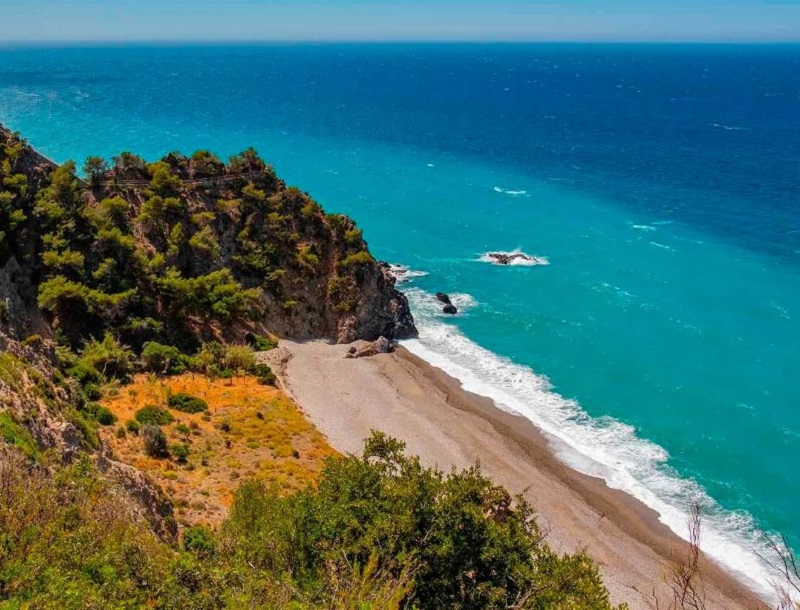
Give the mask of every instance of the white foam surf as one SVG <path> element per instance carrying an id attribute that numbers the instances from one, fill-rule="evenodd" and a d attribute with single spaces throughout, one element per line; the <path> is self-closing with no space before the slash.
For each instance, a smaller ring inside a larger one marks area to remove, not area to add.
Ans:
<path id="1" fill-rule="evenodd" d="M 517 197 L 515 196 L 520 196 L 527 195 L 527 191 L 523 190 L 515 190 L 507 189 L 497 186 L 496 185 L 493 189 L 495 192 L 507 195 Z"/>
<path id="2" fill-rule="evenodd" d="M 414 278 L 426 276 L 428 273 L 424 271 L 414 270 L 399 264 L 389 264 L 389 270 L 395 279 L 397 284 L 405 283 L 414 279 Z"/>
<path id="3" fill-rule="evenodd" d="M 634 224 L 631 223 L 630 225 L 632 229 L 649 232 L 652 231 L 656 231 L 656 228 L 652 226 L 648 225 Z"/>
<path id="4" fill-rule="evenodd" d="M 648 242 L 652 245 L 661 249 L 674 252 L 676 250 L 675 249 L 671 247 L 657 242 L 652 241 Z"/>
<path id="5" fill-rule="evenodd" d="M 723 124 L 715 123 L 711 123 L 712 127 L 722 129 L 728 131 L 745 131 L 749 129 L 745 127 L 727 125 Z"/>
<path id="6" fill-rule="evenodd" d="M 505 266 L 490 255 L 497 254 L 511 257 L 518 256 L 514 258 L 508 263 L 508 266 L 530 266 L 549 265 L 550 261 L 547 257 L 535 256 L 529 255 L 523 252 L 519 248 L 512 251 L 499 251 L 487 252 L 481 255 L 478 260 L 482 262 L 486 262 L 500 266 Z"/>
<path id="7" fill-rule="evenodd" d="M 703 550 L 759 594 L 770 600 L 775 596 L 772 586 L 776 576 L 762 558 L 770 555 L 750 514 L 723 510 L 694 480 L 680 477 L 668 464 L 669 455 L 663 447 L 637 436 L 635 428 L 609 417 L 591 418 L 576 401 L 565 398 L 555 392 L 547 378 L 483 348 L 464 336 L 456 326 L 442 322 L 430 294 L 416 288 L 407 290 L 420 333 L 419 338 L 404 341 L 403 345 L 413 353 L 460 380 L 466 390 L 492 399 L 499 408 L 522 415 L 531 421 L 550 438 L 557 456 L 570 466 L 586 474 L 603 478 L 609 486 L 626 492 L 655 510 L 661 522 L 684 539 L 687 535 L 687 515 L 691 502 L 699 502 L 703 515 Z"/>

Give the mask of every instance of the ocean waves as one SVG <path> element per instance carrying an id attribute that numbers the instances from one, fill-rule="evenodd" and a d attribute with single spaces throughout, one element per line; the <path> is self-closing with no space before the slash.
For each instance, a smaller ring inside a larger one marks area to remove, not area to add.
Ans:
<path id="1" fill-rule="evenodd" d="M 420 333 L 419 338 L 402 342 L 409 351 L 460 380 L 466 390 L 491 399 L 500 408 L 526 417 L 549 437 L 559 458 L 572 467 L 586 474 L 604 479 L 610 487 L 624 491 L 646 504 L 658 513 L 660 520 L 679 536 L 687 537 L 687 516 L 691 503 L 699 503 L 703 517 L 702 550 L 765 596 L 772 595 L 771 584 L 775 576 L 761 557 L 768 555 L 760 531 L 749 514 L 724 510 L 692 479 L 682 477 L 669 466 L 669 454 L 663 447 L 639 436 L 635 428 L 610 417 L 592 417 L 583 410 L 578 402 L 559 395 L 546 377 L 478 345 L 463 334 L 457 326 L 443 322 L 436 306 L 435 296 L 415 287 L 406 290 Z"/>
<path id="2" fill-rule="evenodd" d="M 498 193 L 503 194 L 514 197 L 524 196 L 528 195 L 526 190 L 518 190 L 506 189 L 498 186 L 494 186 L 493 190 Z"/>

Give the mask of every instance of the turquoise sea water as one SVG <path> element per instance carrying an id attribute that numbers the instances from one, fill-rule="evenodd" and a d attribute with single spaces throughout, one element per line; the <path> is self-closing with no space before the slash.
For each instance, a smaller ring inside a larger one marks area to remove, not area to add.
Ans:
<path id="1" fill-rule="evenodd" d="M 0 48 L 0 121 L 24 132 L 34 146 L 58 161 L 129 149 L 152 158 L 174 149 L 208 148 L 224 156 L 254 144 L 289 182 L 299 184 L 329 209 L 353 215 L 377 256 L 421 273 L 400 287 L 407 289 L 422 336 L 406 346 L 463 380 L 465 386 L 531 418 L 551 436 L 562 459 L 646 501 L 678 534 L 684 534 L 686 506 L 695 498 L 705 509 L 704 548 L 730 568 L 763 586 L 769 577 L 753 552 L 760 527 L 800 541 L 800 394 L 795 377 L 800 370 L 800 148 L 800 51 L 797 47 L 393 46 Z M 548 259 L 549 265 L 500 267 L 479 260 L 486 251 L 518 249 Z M 431 293 L 450 292 L 462 312 L 452 319 L 441 315 Z"/>

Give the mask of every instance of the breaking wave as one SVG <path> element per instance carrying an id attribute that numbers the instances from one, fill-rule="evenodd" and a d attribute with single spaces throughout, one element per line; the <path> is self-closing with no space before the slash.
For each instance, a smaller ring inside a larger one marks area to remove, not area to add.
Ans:
<path id="1" fill-rule="evenodd" d="M 511 196 L 520 196 L 527 195 L 527 191 L 523 190 L 517 190 L 505 189 L 496 185 L 493 189 L 495 192 Z"/>
<path id="2" fill-rule="evenodd" d="M 760 556 L 769 556 L 760 532 L 750 514 L 723 510 L 695 480 L 682 477 L 668 465 L 669 454 L 663 447 L 638 436 L 634 427 L 609 417 L 590 417 L 579 404 L 556 393 L 546 377 L 480 346 L 465 336 L 456 325 L 443 323 L 435 296 L 412 286 L 407 292 L 420 334 L 417 339 L 402 341 L 408 350 L 461 381 L 467 391 L 492 399 L 499 408 L 526 417 L 551 439 L 556 455 L 568 465 L 586 474 L 603 478 L 610 487 L 624 491 L 656 511 L 660 520 L 679 536 L 686 538 L 687 513 L 692 502 L 700 503 L 703 516 L 703 550 L 765 597 L 772 598 L 773 574 Z"/>

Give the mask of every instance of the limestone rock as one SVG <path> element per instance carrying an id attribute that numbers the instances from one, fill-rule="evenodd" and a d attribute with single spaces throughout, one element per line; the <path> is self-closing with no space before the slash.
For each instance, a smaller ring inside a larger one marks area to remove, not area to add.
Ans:
<path id="1" fill-rule="evenodd" d="M 390 341 L 382 336 L 376 340 L 360 348 L 356 348 L 354 352 L 352 346 L 344 358 L 357 358 L 373 356 L 379 354 L 388 353 L 392 351 L 392 345 Z"/>

